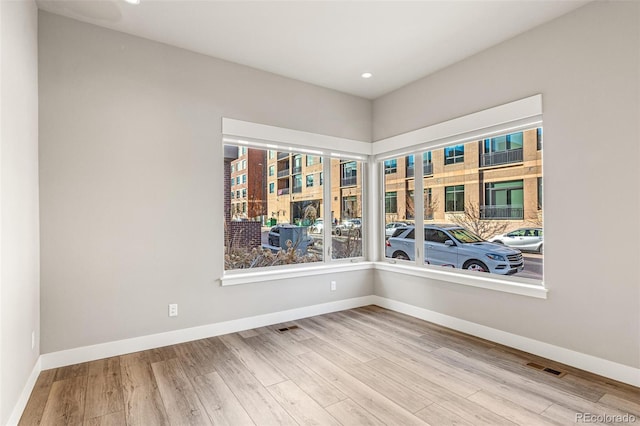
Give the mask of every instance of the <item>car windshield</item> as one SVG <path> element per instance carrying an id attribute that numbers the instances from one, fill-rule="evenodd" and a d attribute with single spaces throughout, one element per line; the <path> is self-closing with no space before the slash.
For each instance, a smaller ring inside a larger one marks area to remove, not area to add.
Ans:
<path id="1" fill-rule="evenodd" d="M 472 243 L 483 242 L 484 240 L 478 236 L 469 231 L 465 229 L 460 228 L 458 229 L 448 229 L 448 232 L 454 236 L 459 242 L 464 243 Z"/>

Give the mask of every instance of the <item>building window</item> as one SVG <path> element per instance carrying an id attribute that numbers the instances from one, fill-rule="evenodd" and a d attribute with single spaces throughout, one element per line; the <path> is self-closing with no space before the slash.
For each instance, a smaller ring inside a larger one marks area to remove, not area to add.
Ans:
<path id="1" fill-rule="evenodd" d="M 322 157 L 318 156 L 308 155 L 306 157 L 306 166 L 310 166 L 320 164 L 322 163 Z"/>
<path id="2" fill-rule="evenodd" d="M 275 184 L 276 183 L 272 182 L 270 183 L 269 184 L 269 193 L 272 194 L 275 192 Z"/>
<path id="3" fill-rule="evenodd" d="M 405 157 L 405 164 L 406 170 L 405 174 L 407 178 L 413 177 L 415 173 L 415 157 L 414 155 L 410 155 Z M 386 165 L 385 168 L 385 174 L 387 174 L 386 171 Z"/>
<path id="4" fill-rule="evenodd" d="M 268 173 L 269 176 L 274 176 L 275 174 L 275 167 L 276 166 L 273 165 L 269 166 Z"/>
<path id="5" fill-rule="evenodd" d="M 464 212 L 464 185 L 456 185 L 454 186 L 449 186 L 445 187 L 445 212 Z"/>
<path id="6" fill-rule="evenodd" d="M 444 148 L 444 164 L 446 165 L 464 162 L 464 145 L 460 144 L 462 145 L 458 145 Z"/>
<path id="7" fill-rule="evenodd" d="M 524 197 L 523 180 L 487 183 L 485 185 L 485 204 L 481 210 L 481 215 L 482 219 L 524 219 Z"/>
<path id="8" fill-rule="evenodd" d="M 323 183 L 323 172 L 320 172 L 319 177 L 320 175 L 319 183 L 322 187 Z"/>
<path id="9" fill-rule="evenodd" d="M 293 193 L 301 193 L 302 191 L 302 175 L 298 174 L 293 176 Z"/>
<path id="10" fill-rule="evenodd" d="M 542 210 L 543 204 L 543 189 L 542 178 L 538 176 L 537 181 L 537 204 L 538 210 Z"/>
<path id="11" fill-rule="evenodd" d="M 269 150 L 268 153 L 268 159 L 274 159 L 276 155 L 276 151 L 272 150 Z"/>
<path id="12" fill-rule="evenodd" d="M 397 192 L 386 192 L 385 195 L 385 212 L 388 213 L 397 213 Z"/>
<path id="13" fill-rule="evenodd" d="M 431 150 L 423 153 L 422 158 L 423 156 L 423 174 L 424 176 L 428 176 L 433 174 L 432 154 Z"/>
<path id="14" fill-rule="evenodd" d="M 242 198 L 246 198 L 247 196 L 247 189 L 242 189 Z"/>
<path id="15" fill-rule="evenodd" d="M 237 165 L 233 164 L 231 166 L 231 171 L 233 174 L 236 170 L 236 166 Z"/>
<path id="16" fill-rule="evenodd" d="M 314 177 L 311 173 L 310 175 L 306 175 L 306 187 L 313 187 L 314 185 Z"/>
<path id="17" fill-rule="evenodd" d="M 541 128 L 537 128 L 536 134 L 537 144 L 537 150 L 541 150 L 542 149 L 543 139 L 543 129 Z"/>
<path id="18" fill-rule="evenodd" d="M 397 171 L 397 159 L 392 159 L 384 161 L 384 172 L 385 174 L 389 174 L 396 173 Z"/>
<path id="19" fill-rule="evenodd" d="M 357 176 L 358 162 L 354 161 L 350 161 L 341 164 L 341 186 L 345 187 L 348 186 L 353 186 L 357 184 Z"/>
<path id="20" fill-rule="evenodd" d="M 511 133 L 513 134 L 504 135 L 484 140 L 483 147 L 483 153 L 480 159 L 480 166 L 483 167 L 522 162 L 523 160 L 523 132 Z"/>
<path id="21" fill-rule="evenodd" d="M 248 175 L 244 174 L 242 176 L 242 182 L 243 184 L 247 182 L 247 176 Z"/>

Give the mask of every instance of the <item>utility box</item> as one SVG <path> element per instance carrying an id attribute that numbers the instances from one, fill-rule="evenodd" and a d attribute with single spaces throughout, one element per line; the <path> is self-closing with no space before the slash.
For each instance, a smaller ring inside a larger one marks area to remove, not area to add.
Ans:
<path id="1" fill-rule="evenodd" d="M 287 225 L 279 225 L 273 228 L 272 229 L 269 234 L 269 240 L 271 245 L 282 248 L 284 250 L 288 250 L 287 241 L 291 241 L 291 246 L 300 253 L 305 254 L 309 246 L 313 244 L 313 239 L 307 235 L 307 227 L 285 224 Z"/>

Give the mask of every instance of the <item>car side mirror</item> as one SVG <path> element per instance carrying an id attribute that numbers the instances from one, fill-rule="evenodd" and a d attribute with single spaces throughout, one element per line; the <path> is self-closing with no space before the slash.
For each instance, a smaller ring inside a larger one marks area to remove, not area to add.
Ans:
<path id="1" fill-rule="evenodd" d="M 450 247 L 455 246 L 455 243 L 451 240 L 447 240 L 444 242 L 445 246 Z"/>

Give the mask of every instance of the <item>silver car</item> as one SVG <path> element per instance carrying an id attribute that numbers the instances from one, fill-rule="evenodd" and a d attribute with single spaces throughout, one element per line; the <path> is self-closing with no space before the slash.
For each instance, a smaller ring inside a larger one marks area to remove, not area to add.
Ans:
<path id="1" fill-rule="evenodd" d="M 424 230 L 424 243 L 425 263 L 433 265 L 506 275 L 514 274 L 524 269 L 524 261 L 521 251 L 498 244 L 485 241 L 464 228 L 456 225 L 448 225 L 425 225 Z M 407 260 L 414 260 L 415 246 L 415 226 L 409 226 L 404 229 L 398 229 L 394 235 L 386 241 L 385 257 Z"/>
<path id="2" fill-rule="evenodd" d="M 516 230 L 515 230 L 508 233 L 495 236 L 489 239 L 489 241 L 504 245 L 524 251 L 534 251 L 543 254 L 543 228 L 521 228 Z"/>

